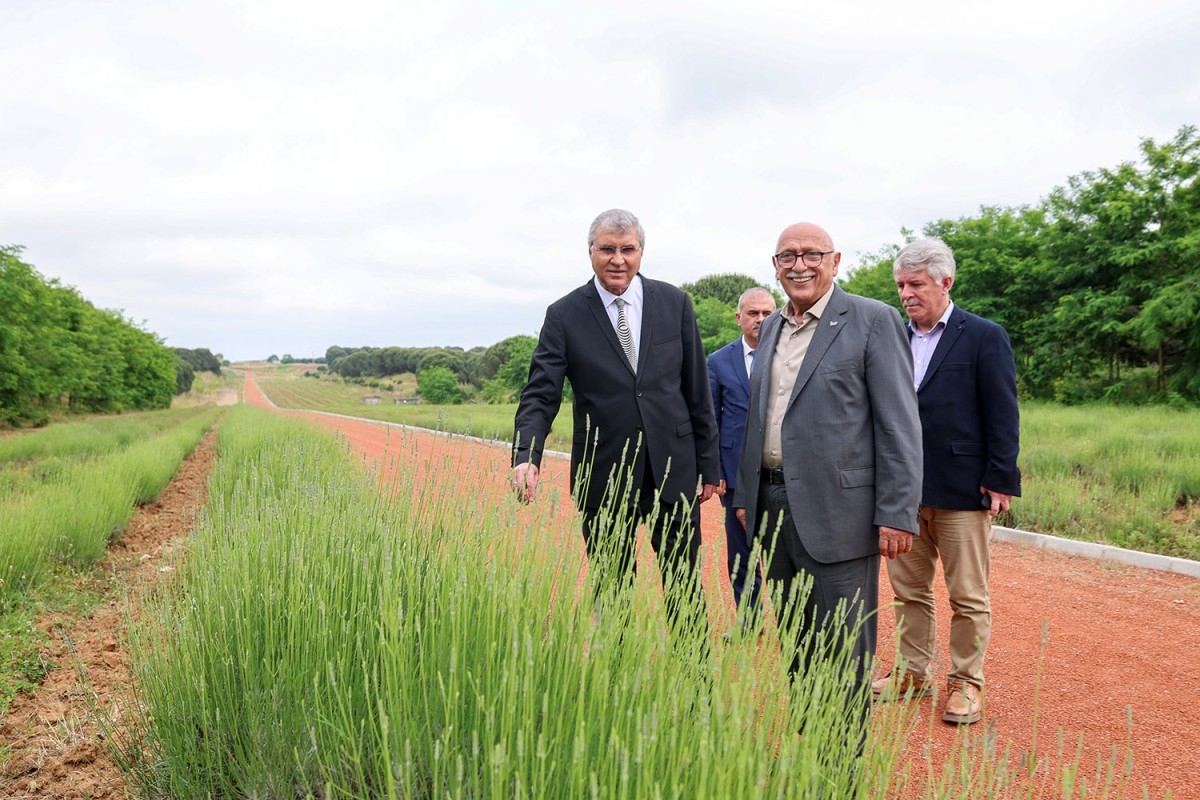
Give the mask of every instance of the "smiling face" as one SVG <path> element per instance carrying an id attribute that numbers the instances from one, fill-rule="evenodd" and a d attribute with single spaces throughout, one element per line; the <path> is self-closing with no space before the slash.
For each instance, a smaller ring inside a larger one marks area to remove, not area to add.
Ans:
<path id="1" fill-rule="evenodd" d="M 923 267 L 915 270 L 906 270 L 897 274 L 896 282 L 900 299 L 905 311 L 916 328 L 923 333 L 929 331 L 939 320 L 949 304 L 949 293 L 954 280 L 952 276 L 943 277 L 940 281 L 930 276 L 928 269 Z"/>
<path id="2" fill-rule="evenodd" d="M 777 277 L 796 315 L 800 315 L 813 306 L 831 287 L 840 262 L 840 253 L 835 250 L 830 235 L 818 226 L 810 223 L 799 223 L 786 228 L 778 239 L 775 254 L 792 253 L 797 255 L 796 262 L 789 267 L 781 267 L 774 262 Z M 807 264 L 802 256 L 806 253 L 826 253 L 815 266 Z"/>
<path id="3" fill-rule="evenodd" d="M 593 269 L 600 283 L 607 291 L 618 296 L 624 293 L 639 270 L 642 253 L 637 229 L 631 229 L 622 233 L 602 228 L 597 231 L 592 245 L 589 249 Z"/>

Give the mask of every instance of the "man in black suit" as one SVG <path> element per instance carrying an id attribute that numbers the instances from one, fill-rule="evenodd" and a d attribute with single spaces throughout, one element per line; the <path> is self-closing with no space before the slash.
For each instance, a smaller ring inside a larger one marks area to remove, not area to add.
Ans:
<path id="1" fill-rule="evenodd" d="M 1007 332 L 998 324 L 962 310 L 949 299 L 957 265 L 949 247 L 938 239 L 916 240 L 901 250 L 894 261 L 894 275 L 902 304 L 909 317 L 908 331 L 922 431 L 924 462 L 919 534 L 910 551 L 887 563 L 889 578 L 898 602 L 901 667 L 871 685 L 877 698 L 885 701 L 905 696 L 924 696 L 931 691 L 930 665 L 936 634 L 933 583 L 940 558 L 953 614 L 950 623 L 950 669 L 943 720 L 952 724 L 972 724 L 982 719 L 983 659 L 990 635 L 989 544 L 992 517 L 1009 509 L 1012 497 L 1021 494 L 1018 465 L 1019 419 L 1014 360 Z"/>
<path id="2" fill-rule="evenodd" d="M 674 286 L 639 275 L 645 236 L 638 219 L 630 212 L 614 208 L 599 215 L 589 229 L 588 248 L 595 277 L 548 307 L 515 418 L 512 485 L 523 503 L 535 499 L 544 442 L 559 410 L 565 378 L 574 391 L 571 492 L 583 516 L 583 536 L 596 590 L 616 585 L 633 565 L 636 528 L 644 521 L 663 573 L 668 615 L 674 620 L 682 591 L 697 590 L 700 541 L 700 504 L 713 494 L 718 478 L 718 439 L 703 350 L 690 297 Z"/>

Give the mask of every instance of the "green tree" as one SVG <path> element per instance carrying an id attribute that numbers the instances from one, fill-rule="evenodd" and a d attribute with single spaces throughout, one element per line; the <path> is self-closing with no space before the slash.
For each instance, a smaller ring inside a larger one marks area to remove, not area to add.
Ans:
<path id="1" fill-rule="evenodd" d="M 418 394 L 424 401 L 434 404 L 457 404 L 462 402 L 464 394 L 455 375 L 449 368 L 442 366 L 434 366 L 419 372 L 417 376 Z"/>
<path id="2" fill-rule="evenodd" d="M 195 375 L 194 369 L 190 363 L 181 357 L 176 357 L 176 394 L 180 395 L 190 391 L 194 383 Z"/>
<path id="3" fill-rule="evenodd" d="M 706 297 L 695 301 L 694 306 L 697 324 L 706 355 L 710 355 L 721 347 L 740 336 L 742 332 L 736 320 L 736 297 L 733 303 L 727 303 L 715 297 Z"/>
<path id="4" fill-rule="evenodd" d="M 735 307 L 742 293 L 748 289 L 760 285 L 755 279 L 744 274 L 732 273 L 727 273 L 703 277 L 692 283 L 683 284 L 679 287 L 692 296 L 694 302 L 707 298 L 715 299 L 726 305 Z"/>

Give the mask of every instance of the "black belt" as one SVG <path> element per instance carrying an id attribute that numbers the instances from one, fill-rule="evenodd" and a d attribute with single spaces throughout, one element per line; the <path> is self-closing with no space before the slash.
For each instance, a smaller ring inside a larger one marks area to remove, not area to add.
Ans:
<path id="1" fill-rule="evenodd" d="M 780 485 L 784 484 L 784 474 L 782 469 L 774 469 L 762 468 L 760 474 L 761 480 L 767 483 Z"/>

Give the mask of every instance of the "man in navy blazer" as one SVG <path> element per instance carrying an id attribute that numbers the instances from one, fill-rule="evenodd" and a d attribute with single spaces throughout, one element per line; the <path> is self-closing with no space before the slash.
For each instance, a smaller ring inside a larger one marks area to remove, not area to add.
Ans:
<path id="1" fill-rule="evenodd" d="M 681 592 L 699 590 L 700 504 L 713 494 L 718 480 L 717 432 L 702 345 L 690 297 L 673 285 L 644 278 L 639 272 L 646 237 L 639 220 L 630 212 L 614 208 L 599 215 L 589 228 L 588 247 L 594 278 L 548 307 L 516 414 L 511 483 L 522 502 L 535 498 L 544 444 L 561 404 L 564 381 L 569 380 L 574 391 L 571 466 L 571 493 L 583 517 L 582 531 L 595 589 L 611 586 L 634 565 L 636 528 L 645 520 L 664 578 L 668 615 L 674 619 Z"/>
<path id="2" fill-rule="evenodd" d="M 951 249 L 939 239 L 916 240 L 900 250 L 893 264 L 900 299 L 909 319 L 908 330 L 922 430 L 924 467 L 919 533 L 910 552 L 888 563 L 889 578 L 897 599 L 901 665 L 890 675 L 873 682 L 872 689 L 880 699 L 927 694 L 931 689 L 930 665 L 936 634 L 934 583 L 937 561 L 941 560 L 952 611 L 950 626 L 950 666 L 943 720 L 952 724 L 972 724 L 982 719 L 983 660 L 990 636 L 989 546 L 992 518 L 1009 509 L 1012 497 L 1020 495 L 1019 450 L 1019 418 L 1014 360 L 1008 335 L 1000 325 L 960 309 L 949 298 L 957 267 Z"/>
<path id="3" fill-rule="evenodd" d="M 728 568 L 735 602 L 744 621 L 752 619 L 760 604 L 761 571 L 756 563 L 751 566 L 751 548 L 744 527 L 732 509 L 732 505 L 750 395 L 750 374 L 758 344 L 760 325 L 775 311 L 775 298 L 765 287 L 751 287 L 740 296 L 735 316 L 743 335 L 714 352 L 708 359 L 709 378 L 720 441 L 720 481 L 717 492 L 725 512 L 724 520 L 726 536 Z M 743 611 L 742 600 L 749 584 L 749 591 Z"/>

